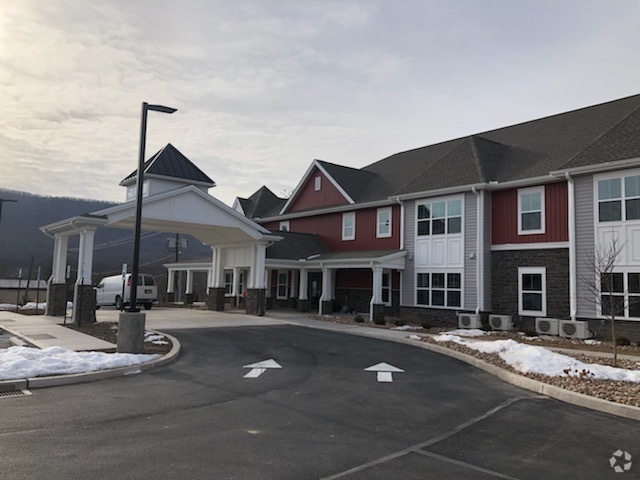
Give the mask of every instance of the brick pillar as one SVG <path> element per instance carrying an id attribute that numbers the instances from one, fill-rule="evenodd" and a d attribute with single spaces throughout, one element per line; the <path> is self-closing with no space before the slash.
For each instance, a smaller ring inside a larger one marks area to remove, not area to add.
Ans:
<path id="1" fill-rule="evenodd" d="M 266 293 L 265 289 L 247 289 L 246 306 L 246 313 L 250 315 L 264 316 L 266 308 Z"/>
<path id="2" fill-rule="evenodd" d="M 92 285 L 77 285 L 76 303 L 74 306 L 74 322 L 79 324 L 96 323 L 96 292 Z"/>
<path id="3" fill-rule="evenodd" d="M 373 304 L 372 306 L 373 310 L 373 314 L 372 319 L 375 323 L 376 320 L 380 321 L 384 321 L 385 315 L 385 305 L 383 304 Z"/>
<path id="4" fill-rule="evenodd" d="M 50 284 L 48 289 L 47 298 L 47 315 L 54 316 L 65 316 L 66 310 L 68 288 L 66 284 Z"/>
<path id="5" fill-rule="evenodd" d="M 334 302 L 333 300 L 330 300 L 326 301 L 322 301 L 321 304 L 321 310 L 322 314 L 329 314 L 333 313 L 333 306 Z"/>
<path id="6" fill-rule="evenodd" d="M 206 309 L 214 311 L 224 311 L 225 295 L 225 288 L 209 288 L 209 294 L 206 296 L 205 301 Z"/>
<path id="7" fill-rule="evenodd" d="M 298 299 L 297 301 L 296 310 L 300 312 L 309 312 L 310 308 L 308 299 Z"/>

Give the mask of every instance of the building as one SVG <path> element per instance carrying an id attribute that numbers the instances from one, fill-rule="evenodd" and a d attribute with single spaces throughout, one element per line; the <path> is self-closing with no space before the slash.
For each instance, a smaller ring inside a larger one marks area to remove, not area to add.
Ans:
<path id="1" fill-rule="evenodd" d="M 327 247 L 308 256 L 290 255 L 281 261 L 266 259 L 268 305 L 297 305 L 302 310 L 316 306 L 308 298 L 318 296 L 318 312 L 326 313 L 343 309 L 369 312 L 370 318 L 388 314 L 450 326 L 462 311 L 485 316 L 490 313 L 510 315 L 524 327 L 538 317 L 588 321 L 592 330 L 603 330 L 601 306 L 596 293 L 600 283 L 594 272 L 593 255 L 615 238 L 622 246 L 614 277 L 625 332 L 636 333 L 640 309 L 632 300 L 640 296 L 640 94 L 618 100 L 395 154 L 358 170 L 318 160 L 313 161 L 288 199 L 278 198 L 265 186 L 248 198 L 237 198 L 233 208 L 269 230 L 316 236 Z"/>

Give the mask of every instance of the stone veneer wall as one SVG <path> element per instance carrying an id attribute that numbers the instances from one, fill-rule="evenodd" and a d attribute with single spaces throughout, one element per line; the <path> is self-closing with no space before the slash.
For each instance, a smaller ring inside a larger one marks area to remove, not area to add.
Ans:
<path id="1" fill-rule="evenodd" d="M 220 288 L 210 288 L 209 293 L 205 298 L 205 303 L 207 310 L 218 311 L 224 311 L 225 299 L 225 288 L 224 287 Z"/>
<path id="2" fill-rule="evenodd" d="M 516 325 L 520 322 L 528 326 L 529 317 L 520 319 L 518 313 L 518 267 L 546 267 L 546 291 L 547 317 L 563 319 L 568 319 L 570 314 L 569 297 L 569 266 L 568 249 L 537 249 L 533 250 L 521 250 L 495 251 L 491 252 L 492 278 L 491 295 L 492 313 L 511 315 Z"/>
<path id="3" fill-rule="evenodd" d="M 76 310 L 75 315 L 75 320 L 77 324 L 96 323 L 96 292 L 92 285 L 78 285 L 77 301 L 75 306 Z"/>

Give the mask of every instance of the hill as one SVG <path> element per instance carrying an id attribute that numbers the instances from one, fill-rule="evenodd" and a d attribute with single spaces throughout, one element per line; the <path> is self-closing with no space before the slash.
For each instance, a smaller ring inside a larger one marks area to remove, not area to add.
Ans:
<path id="1" fill-rule="evenodd" d="M 61 197 L 50 197 L 35 195 L 24 192 L 0 189 L 0 198 L 4 199 L 17 200 L 17 203 L 4 203 L 0 220 L 0 278 L 17 278 L 19 268 L 23 269 L 23 279 L 27 276 L 32 257 L 34 266 L 32 275 L 35 279 L 37 268 L 41 267 L 41 279 L 47 279 L 51 274 L 53 250 L 53 239 L 41 232 L 39 227 L 77 215 L 86 214 L 114 204 L 109 202 Z M 99 228 L 96 233 L 94 253 L 93 280 L 94 285 L 103 276 L 120 273 L 123 263 L 131 264 L 133 253 L 133 231 L 121 229 Z M 175 238 L 175 234 L 163 232 L 143 232 L 141 239 L 140 269 L 154 275 L 162 286 L 166 283 L 166 271 L 161 265 L 175 260 L 175 252 L 168 249 L 168 238 Z M 180 237 L 187 239 L 188 247 L 181 252 L 180 260 L 187 260 L 211 256 L 211 249 L 190 236 Z M 78 236 L 70 237 L 68 261 L 76 273 Z"/>

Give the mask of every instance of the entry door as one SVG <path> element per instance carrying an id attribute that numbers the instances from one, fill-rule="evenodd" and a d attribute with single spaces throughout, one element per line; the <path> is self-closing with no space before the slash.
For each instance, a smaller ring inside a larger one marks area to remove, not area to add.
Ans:
<path id="1" fill-rule="evenodd" d="M 308 275 L 308 297 L 311 307 L 319 307 L 319 300 L 322 294 L 322 272 L 309 272 Z"/>

